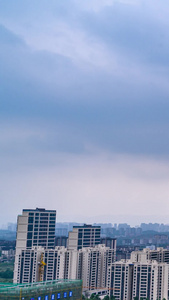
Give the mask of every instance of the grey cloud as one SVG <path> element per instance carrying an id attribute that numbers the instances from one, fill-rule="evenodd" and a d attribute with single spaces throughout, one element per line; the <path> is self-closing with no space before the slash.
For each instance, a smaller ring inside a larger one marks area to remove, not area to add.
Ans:
<path id="1" fill-rule="evenodd" d="M 21 37 L 1 26 L 1 42 L 2 46 L 0 52 L 2 60 L 1 77 L 1 118 L 8 121 L 12 126 L 17 118 L 19 124 L 38 124 L 44 139 L 39 138 L 40 133 L 32 136 L 22 142 L 22 137 L 13 146 L 6 144 L 3 150 L 12 149 L 16 154 L 20 147 L 20 141 L 23 149 L 29 149 L 28 153 L 41 150 L 48 151 L 81 153 L 87 151 L 86 147 L 87 143 L 101 149 L 106 149 L 112 152 L 133 153 L 151 155 L 168 155 L 168 147 L 168 91 L 164 90 L 160 81 L 157 85 L 158 75 L 155 82 L 150 78 L 147 82 L 143 80 L 146 70 L 140 68 L 141 75 L 136 77 L 130 71 L 129 57 L 124 77 L 118 73 L 90 67 L 86 65 L 86 69 L 76 64 L 69 58 L 46 51 L 32 51 Z M 141 51 L 145 51 L 146 56 L 148 45 L 144 44 L 142 49 L 139 43 L 143 43 L 144 39 L 148 41 L 151 33 L 151 41 L 155 39 L 154 45 L 159 40 L 155 38 L 152 24 L 146 34 L 148 19 L 141 21 L 141 17 L 137 18 L 135 14 L 135 8 L 119 7 L 105 8 L 102 14 L 96 14 L 79 12 L 77 19 L 79 24 L 91 35 L 97 36 L 107 44 L 111 52 L 113 44 L 117 51 L 119 46 L 128 58 L 131 47 L 131 57 L 135 53 L 139 56 Z M 68 17 L 75 26 L 75 14 Z M 140 33 L 139 28 L 143 23 L 143 29 Z M 29 2 L 30 10 L 32 15 L 31 2 Z M 64 11 L 63 3 L 60 9 Z M 80 24 L 80 17 L 84 16 Z M 132 15 L 131 23 L 128 21 Z M 168 79 L 167 72 L 164 77 Z M 13 12 L 11 19 L 15 17 Z M 168 49 L 165 44 L 165 52 Z M 136 63 L 135 68 L 140 67 Z"/>
<path id="2" fill-rule="evenodd" d="M 59 214 L 64 214 L 65 207 L 69 208 L 65 213 L 70 214 L 69 203 L 78 209 L 73 214 L 80 214 L 78 203 L 80 198 L 85 205 L 84 214 L 88 214 L 88 205 L 95 204 L 89 213 L 99 215 L 103 200 L 107 202 L 102 213 L 106 215 L 107 207 L 118 213 L 123 206 L 123 214 L 144 214 L 142 210 L 146 204 L 148 214 L 159 213 L 163 216 L 167 206 L 168 192 L 169 107 L 168 68 L 168 16 L 163 19 L 156 9 L 149 10 L 157 5 L 156 1 L 138 1 L 146 6 L 128 6 L 115 1 L 113 7 L 104 5 L 98 10 L 81 7 L 83 1 L 45 1 L 0 1 L 0 15 L 1 19 L 0 34 L 0 132 L 1 198 L 5 204 L 2 213 L 5 217 L 6 203 L 12 208 L 11 217 L 19 212 L 23 206 L 34 205 L 48 205 L 59 210 Z M 57 24 L 58 20 L 70 30 L 59 41 L 62 47 L 72 47 L 72 54 L 64 50 L 64 55 L 50 46 L 45 48 L 47 35 L 51 33 L 51 38 L 58 42 L 58 31 L 52 30 Z M 168 6 L 167 2 L 158 2 L 159 10 L 164 5 L 167 11 Z M 41 47 L 38 44 L 40 32 L 44 41 Z M 69 34 L 74 36 L 70 43 L 65 43 L 65 38 L 69 38 Z M 34 34 L 34 43 L 28 38 Z M 137 211 L 133 211 L 135 204 L 137 202 Z M 76 46 L 80 38 L 81 44 Z"/>

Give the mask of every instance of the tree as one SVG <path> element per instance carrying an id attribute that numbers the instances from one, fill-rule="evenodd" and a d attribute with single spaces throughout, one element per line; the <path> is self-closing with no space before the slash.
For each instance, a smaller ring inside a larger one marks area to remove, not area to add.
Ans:
<path id="1" fill-rule="evenodd" d="M 110 300 L 109 296 L 107 295 L 106 295 L 103 300 Z"/>
<path id="2" fill-rule="evenodd" d="M 85 296 L 82 294 L 82 300 L 86 300 Z"/>
<path id="3" fill-rule="evenodd" d="M 98 294 L 96 294 L 94 299 L 97 300 L 101 300 Z"/>

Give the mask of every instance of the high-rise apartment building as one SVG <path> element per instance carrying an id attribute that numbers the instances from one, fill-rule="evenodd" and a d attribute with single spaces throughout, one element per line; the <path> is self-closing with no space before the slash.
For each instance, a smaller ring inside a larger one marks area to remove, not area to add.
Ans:
<path id="1" fill-rule="evenodd" d="M 109 292 L 109 296 L 114 296 L 116 300 L 127 300 L 132 299 L 132 289 L 133 269 L 133 264 L 130 262 L 126 262 L 122 260 L 117 262 L 116 262 L 109 266 L 108 273 L 107 288 L 108 286 Z"/>
<path id="2" fill-rule="evenodd" d="M 89 247 L 80 249 L 79 252 L 79 258 L 78 275 L 77 279 L 82 279 L 84 287 L 89 290 L 94 289 L 105 288 L 107 283 L 107 278 L 108 268 L 114 261 L 114 250 L 109 248 L 104 245 L 99 244 L 94 247 Z"/>
<path id="3" fill-rule="evenodd" d="M 56 210 L 46 210 L 42 208 L 37 208 L 35 209 L 24 209 L 21 215 L 18 216 L 17 225 L 16 251 L 15 256 L 14 277 L 13 282 L 18 284 L 18 268 L 19 256 L 23 250 L 30 250 L 34 247 L 38 247 L 41 246 L 46 249 L 54 248 L 55 244 L 55 232 L 56 214 Z"/>
<path id="4" fill-rule="evenodd" d="M 131 254 L 131 259 L 135 261 L 140 261 L 140 259 L 144 257 L 145 258 L 151 260 L 156 260 L 158 262 L 164 262 L 168 264 L 169 264 L 169 250 L 162 247 L 157 247 L 157 249 L 156 250 L 152 250 L 148 248 L 145 248 L 141 251 L 133 251 Z"/>
<path id="5" fill-rule="evenodd" d="M 107 285 L 110 290 L 109 294 L 114 295 L 117 300 L 126 300 L 130 299 L 132 300 L 136 299 L 162 300 L 163 298 L 168 299 L 168 281 L 169 269 L 167 263 L 158 263 L 157 261 L 149 260 L 146 257 L 145 252 L 139 251 L 136 254 L 136 250 L 131 257 L 131 259 L 126 261 L 122 260 L 118 262 L 113 263 L 109 268 Z"/>
<path id="6" fill-rule="evenodd" d="M 54 248 L 55 244 L 55 231 L 56 215 L 56 211 L 52 210 L 47 210 L 40 208 L 29 210 L 31 209 L 23 209 L 22 215 L 18 216 L 17 227 L 17 233 L 16 248 L 25 248 L 30 249 L 34 246 L 41 246 L 45 248 Z"/>
<path id="7" fill-rule="evenodd" d="M 18 267 L 16 276 L 18 283 L 29 283 L 38 281 L 42 281 L 60 279 L 83 279 L 83 284 L 87 290 L 98 288 L 105 288 L 107 283 L 107 276 L 108 268 L 114 261 L 114 250 L 109 248 L 104 245 L 98 245 L 94 247 L 89 247 L 83 248 L 79 250 L 69 250 L 63 246 L 59 247 L 55 247 L 55 249 L 46 249 L 42 247 L 33 247 L 32 249 L 28 249 L 22 250 L 18 257 Z M 39 267 L 42 260 L 44 264 L 43 267 L 43 272 L 39 272 Z"/>
<path id="8" fill-rule="evenodd" d="M 158 300 L 167 299 L 168 297 L 168 268 L 167 264 L 163 263 L 159 263 L 156 261 L 147 261 L 147 263 L 134 263 L 133 278 L 133 283 L 132 290 L 133 300 L 135 297 L 146 299 L 155 300 L 160 299 Z"/>
<path id="9" fill-rule="evenodd" d="M 99 226 L 94 226 L 85 224 L 82 226 L 73 226 L 73 231 L 69 232 L 68 243 L 67 241 L 67 246 L 69 250 L 77 250 L 81 249 L 85 247 L 93 247 L 96 245 L 100 244 L 100 237 L 101 227 Z"/>
<path id="10" fill-rule="evenodd" d="M 54 280 L 59 279 L 64 279 L 65 262 L 66 252 L 67 249 L 66 248 L 62 246 L 63 247 L 55 247 L 55 249 L 44 249 L 43 254 L 43 259 L 45 263 L 43 276 L 42 281 Z"/>
<path id="11" fill-rule="evenodd" d="M 32 249 L 28 249 L 22 250 L 21 251 L 17 258 L 18 258 L 17 267 L 17 271 L 15 268 L 15 283 L 32 283 L 38 281 L 39 281 L 39 263 L 41 259 L 41 256 L 43 252 L 43 248 L 41 247 L 33 247 Z"/>

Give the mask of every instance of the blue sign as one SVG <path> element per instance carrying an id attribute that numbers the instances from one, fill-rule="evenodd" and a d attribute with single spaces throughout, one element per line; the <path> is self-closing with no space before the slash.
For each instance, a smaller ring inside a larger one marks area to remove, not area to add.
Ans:
<path id="1" fill-rule="evenodd" d="M 31 300 L 34 300 L 34 298 L 31 298 Z"/>
<path id="2" fill-rule="evenodd" d="M 68 297 L 67 296 L 67 292 L 64 292 L 64 298 Z"/>
<path id="3" fill-rule="evenodd" d="M 60 299 L 61 296 L 59 292 L 57 295 L 57 299 Z"/>
<path id="4" fill-rule="evenodd" d="M 48 300 L 48 296 L 49 295 L 45 296 L 45 300 Z"/>
<path id="5" fill-rule="evenodd" d="M 71 290 L 69 293 L 69 297 L 72 297 L 72 293 L 73 294 Z"/>
<path id="6" fill-rule="evenodd" d="M 41 300 L 41 296 L 40 297 L 39 295 L 38 300 Z"/>
<path id="7" fill-rule="evenodd" d="M 53 293 L 51 296 L 51 300 L 54 300 L 55 299 L 55 295 Z"/>

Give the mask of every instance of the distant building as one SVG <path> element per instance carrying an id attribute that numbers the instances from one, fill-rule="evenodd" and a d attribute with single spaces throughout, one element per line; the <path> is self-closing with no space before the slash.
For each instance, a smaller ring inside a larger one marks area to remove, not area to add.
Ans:
<path id="1" fill-rule="evenodd" d="M 67 246 L 69 250 L 78 250 L 83 248 L 84 247 L 93 247 L 96 245 L 100 244 L 100 237 L 101 227 L 99 226 L 94 226 L 85 224 L 82 226 L 73 226 L 73 231 L 69 232 Z"/>
<path id="2" fill-rule="evenodd" d="M 55 246 L 64 246 L 66 249 L 67 245 L 67 241 L 68 237 L 66 236 L 57 236 L 55 239 Z"/>
<path id="3" fill-rule="evenodd" d="M 11 249 L 7 250 L 2 250 L 1 253 L 1 261 L 4 260 L 8 260 L 6 261 L 10 260 L 13 260 L 15 257 L 15 250 Z"/>
<path id="4" fill-rule="evenodd" d="M 14 231 L 15 232 L 17 228 L 17 224 L 13 223 L 8 223 L 7 228 L 9 231 Z"/>
<path id="5" fill-rule="evenodd" d="M 116 249 L 117 241 L 117 239 L 116 238 L 104 237 L 106 238 L 101 238 L 100 241 L 101 244 L 105 244 L 106 247 L 110 247 L 112 249 Z"/>

